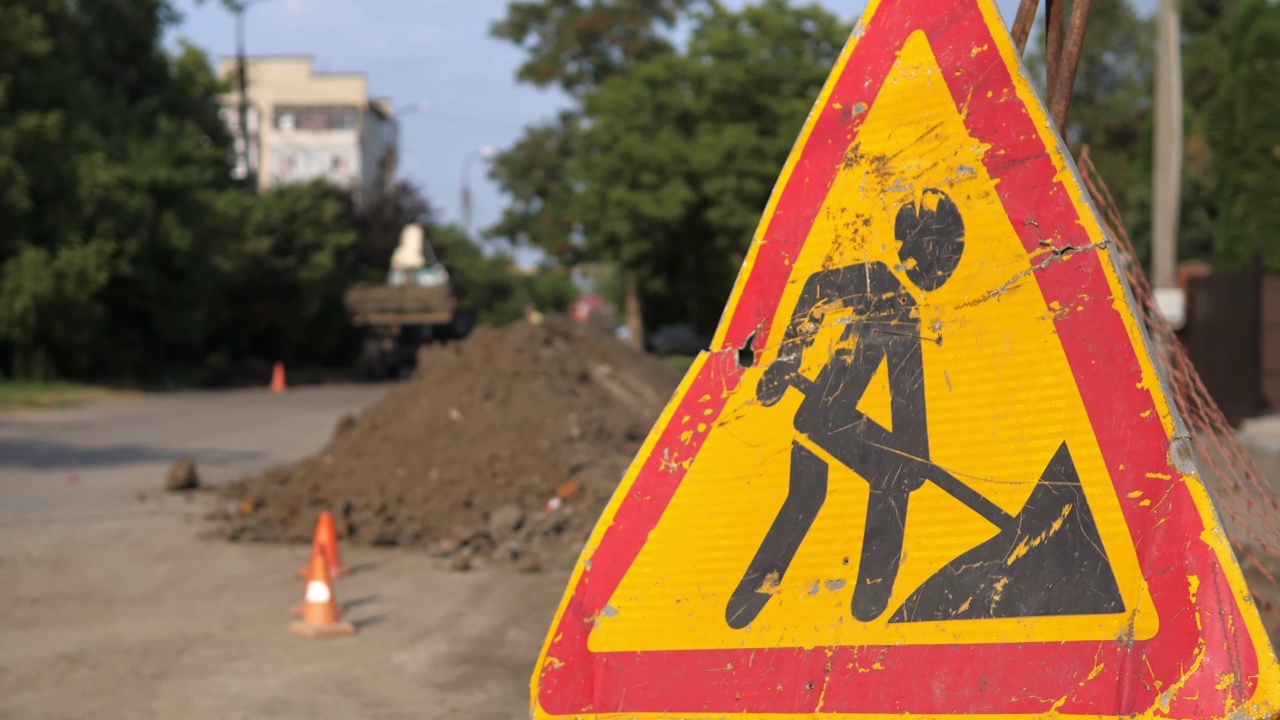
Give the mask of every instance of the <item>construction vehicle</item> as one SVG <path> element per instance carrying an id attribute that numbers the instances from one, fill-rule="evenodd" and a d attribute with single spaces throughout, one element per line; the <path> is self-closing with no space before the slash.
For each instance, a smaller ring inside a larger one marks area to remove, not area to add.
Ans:
<path id="1" fill-rule="evenodd" d="M 415 367 L 418 348 L 426 344 L 464 338 L 474 326 L 474 314 L 458 308 L 447 270 L 438 260 L 420 225 L 410 223 L 402 231 L 399 244 L 392 257 L 387 282 L 382 285 L 356 285 L 345 294 L 345 305 L 352 323 L 366 331 L 359 360 L 362 374 L 371 379 L 402 377 Z"/>

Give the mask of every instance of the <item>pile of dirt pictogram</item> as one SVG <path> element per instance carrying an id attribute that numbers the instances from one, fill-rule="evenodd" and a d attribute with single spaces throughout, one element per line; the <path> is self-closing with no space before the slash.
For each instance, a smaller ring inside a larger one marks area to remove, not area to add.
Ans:
<path id="1" fill-rule="evenodd" d="M 233 540 L 309 542 L 319 511 L 333 511 L 340 537 L 363 544 L 421 546 L 461 567 L 480 557 L 515 561 L 525 568 L 570 565 L 682 374 L 663 360 L 637 353 L 599 327 L 551 317 L 537 326 L 522 322 L 499 329 L 479 327 L 466 341 L 423 349 L 415 375 L 357 417 L 340 420 L 331 443 L 314 457 L 227 486 L 220 516 L 222 533 Z"/>

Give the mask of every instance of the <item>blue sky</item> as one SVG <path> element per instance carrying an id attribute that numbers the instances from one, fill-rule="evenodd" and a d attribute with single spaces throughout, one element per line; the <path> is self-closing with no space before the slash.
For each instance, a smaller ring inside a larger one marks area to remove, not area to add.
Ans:
<path id="1" fill-rule="evenodd" d="M 468 154 L 484 146 L 505 147 L 516 141 L 523 125 L 552 116 L 568 103 L 562 95 L 517 84 L 513 76 L 523 56 L 515 47 L 489 37 L 488 25 L 503 14 L 507 0 L 263 0 L 249 10 L 246 27 L 247 47 L 250 54 L 313 54 L 321 71 L 366 71 L 373 95 L 390 97 L 398 108 L 425 101 L 430 108 L 402 116 L 402 159 L 400 173 L 421 185 L 444 221 L 458 221 L 462 163 Z M 234 53 L 234 21 L 216 0 L 174 0 L 185 21 L 171 32 L 170 44 L 183 37 L 204 48 L 213 57 Z M 475 162 L 471 169 L 475 228 L 494 223 L 505 201 L 496 187 L 486 179 L 482 163 Z M 820 3 L 848 21 L 860 15 L 864 0 L 824 0 Z M 996 0 L 1007 22 L 1011 22 L 1018 0 Z M 742 6 L 746 0 L 728 0 L 729 6 Z M 1153 4 L 1155 0 L 1140 0 L 1141 7 Z"/>

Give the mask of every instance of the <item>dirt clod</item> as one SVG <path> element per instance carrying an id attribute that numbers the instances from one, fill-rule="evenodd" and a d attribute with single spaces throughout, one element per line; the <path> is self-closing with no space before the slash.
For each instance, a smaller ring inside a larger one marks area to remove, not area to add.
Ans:
<path id="1" fill-rule="evenodd" d="M 342 540 L 365 544 L 414 544 L 442 557 L 515 561 L 536 556 L 540 564 L 571 565 L 604 506 L 680 378 L 680 373 L 660 359 L 636 353 L 604 330 L 551 317 L 538 326 L 520 323 L 499 329 L 480 327 L 466 340 L 420 351 L 417 372 L 350 423 L 341 422 L 330 444 L 311 459 L 227 486 L 228 500 L 251 500 L 252 516 L 225 518 L 232 539 L 307 542 L 320 510 L 334 511 Z"/>
<path id="2" fill-rule="evenodd" d="M 541 572 L 543 569 L 542 565 L 538 558 L 532 555 L 525 555 L 518 560 L 516 564 L 516 569 L 521 572 L 526 573 L 532 573 Z"/>
<path id="3" fill-rule="evenodd" d="M 193 459 L 185 457 L 175 462 L 170 468 L 165 478 L 165 488 L 170 491 L 179 491 L 192 490 L 199 487 L 199 480 L 196 465 Z"/>
<path id="4" fill-rule="evenodd" d="M 513 503 L 503 504 L 491 512 L 487 525 L 489 534 L 498 541 L 502 541 L 514 535 L 524 523 L 525 512 L 517 505 Z"/>
<path id="5" fill-rule="evenodd" d="M 352 413 L 344 413 L 336 423 L 333 433 L 334 438 L 340 437 L 354 428 L 357 424 L 357 417 Z"/>

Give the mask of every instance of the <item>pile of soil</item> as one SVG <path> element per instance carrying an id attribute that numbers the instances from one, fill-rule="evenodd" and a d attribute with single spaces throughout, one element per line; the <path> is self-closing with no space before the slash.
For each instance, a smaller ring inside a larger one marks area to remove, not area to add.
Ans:
<path id="1" fill-rule="evenodd" d="M 231 484 L 224 491 L 222 531 L 233 540 L 309 542 L 319 511 L 333 511 L 339 536 L 361 544 L 422 546 L 464 568 L 474 557 L 512 560 L 527 568 L 570 565 L 682 374 L 662 360 L 634 352 L 602 328 L 550 316 L 541 324 L 518 323 L 500 329 L 480 327 L 464 341 L 422 349 L 415 375 L 357 417 L 342 418 L 328 447 L 299 463 Z"/>

